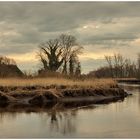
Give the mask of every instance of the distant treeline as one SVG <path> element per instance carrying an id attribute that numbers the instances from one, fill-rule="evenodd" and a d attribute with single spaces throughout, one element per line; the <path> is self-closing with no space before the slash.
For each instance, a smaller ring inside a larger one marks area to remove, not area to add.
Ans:
<path id="1" fill-rule="evenodd" d="M 115 54 L 112 56 L 105 56 L 105 59 L 107 63 L 107 65 L 89 73 L 88 76 L 92 76 L 91 75 L 99 78 L 103 77 L 120 78 L 140 78 L 140 54 L 139 52 L 137 59 L 137 61 L 135 62 L 133 62 L 129 59 L 125 58 L 120 54 Z"/>
<path id="2" fill-rule="evenodd" d="M 0 56 L 0 65 L 4 65 L 2 64 L 7 65 L 16 65 L 16 62 L 12 59 L 8 58 L 4 56 Z"/>
<path id="3" fill-rule="evenodd" d="M 47 41 L 42 43 L 39 45 L 39 49 L 37 54 L 41 67 L 35 74 L 31 73 L 28 71 L 24 72 L 24 75 L 23 73 L 17 66 L 15 61 L 6 57 L 2 56 L 0 58 L 0 77 L 17 76 L 23 76 L 27 77 L 32 76 L 30 77 L 39 76 L 56 76 L 61 76 L 80 77 L 81 75 L 81 65 L 78 56 L 82 51 L 83 47 L 78 43 L 76 38 L 74 36 L 66 34 L 62 34 L 56 38 L 47 40 Z"/>
<path id="4" fill-rule="evenodd" d="M 140 78 L 140 52 L 138 55 L 137 60 L 136 62 L 132 62 L 132 60 L 125 58 L 120 54 L 115 54 L 112 56 L 105 56 L 105 59 L 107 63 L 107 65 L 89 73 L 89 74 L 85 75 L 81 75 L 81 64 L 79 60 L 78 55 L 83 52 L 82 51 L 83 47 L 78 43 L 76 38 L 74 36 L 66 34 L 62 34 L 56 38 L 51 39 L 44 42 L 39 45 L 39 49 L 37 55 L 41 66 L 37 72 L 33 74 L 27 71 L 23 73 L 17 66 L 15 61 L 6 57 L 0 56 L 0 77 L 16 76 L 35 77 L 35 76 L 42 77 L 40 76 L 47 77 L 52 77 L 50 76 L 59 77 L 67 77 L 65 76 L 77 78 L 95 77 L 102 78 L 100 77 L 119 78 Z"/>
<path id="5" fill-rule="evenodd" d="M 17 76 L 15 77 L 19 76 L 22 77 L 20 76 L 24 76 L 24 75 L 21 70 L 17 67 L 16 62 L 12 59 L 2 56 L 0 56 L 0 77 L 13 77 Z"/>

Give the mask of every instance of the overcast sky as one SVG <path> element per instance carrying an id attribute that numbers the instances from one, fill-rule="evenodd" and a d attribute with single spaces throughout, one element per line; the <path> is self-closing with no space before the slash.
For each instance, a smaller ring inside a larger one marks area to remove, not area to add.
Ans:
<path id="1" fill-rule="evenodd" d="M 140 50 L 140 2 L 0 2 L 0 55 L 4 55 L 15 59 L 19 67 L 23 70 L 36 70 L 39 66 L 38 61 L 36 57 L 36 53 L 38 50 L 38 45 L 42 42 L 47 41 L 48 39 L 56 37 L 62 33 L 68 33 L 77 37 L 79 43 L 84 46 L 84 53 L 80 57 L 82 65 L 82 72 L 86 73 L 101 66 L 105 65 L 104 55 L 111 55 L 115 52 L 119 52 L 126 57 L 136 61 L 137 54 Z"/>

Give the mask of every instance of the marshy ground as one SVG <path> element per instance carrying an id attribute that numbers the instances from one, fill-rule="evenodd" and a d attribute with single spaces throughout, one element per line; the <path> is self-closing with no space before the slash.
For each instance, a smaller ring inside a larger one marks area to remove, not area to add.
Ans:
<path id="1" fill-rule="evenodd" d="M 36 78 L 24 79 L 14 78 L 10 78 L 8 79 L 0 79 L 0 102 L 1 106 L 6 107 L 12 104 L 12 106 L 30 107 L 51 105 L 53 101 L 55 104 L 58 103 L 66 107 L 67 106 L 74 105 L 75 103 L 79 105 L 79 104 L 96 103 L 103 103 L 107 101 L 109 102 L 119 100 L 124 98 L 128 95 L 123 89 L 119 88 L 117 84 L 114 80 L 110 79 L 92 79 L 80 80 L 70 79 L 58 78 L 60 79 L 54 78 Z"/>

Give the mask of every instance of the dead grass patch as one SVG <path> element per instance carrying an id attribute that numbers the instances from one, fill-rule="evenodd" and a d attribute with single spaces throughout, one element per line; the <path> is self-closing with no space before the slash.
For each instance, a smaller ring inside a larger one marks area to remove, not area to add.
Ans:
<path id="1" fill-rule="evenodd" d="M 112 79 L 91 79 L 81 80 L 77 80 L 61 78 L 35 78 L 29 79 L 13 78 L 7 78 L 3 79 L 0 79 L 0 86 L 3 87 L 24 87 L 28 89 L 28 88 L 32 90 L 32 88 L 35 89 L 42 87 L 55 88 L 87 88 L 106 88 L 115 87 L 117 86 L 117 82 L 116 82 Z"/>

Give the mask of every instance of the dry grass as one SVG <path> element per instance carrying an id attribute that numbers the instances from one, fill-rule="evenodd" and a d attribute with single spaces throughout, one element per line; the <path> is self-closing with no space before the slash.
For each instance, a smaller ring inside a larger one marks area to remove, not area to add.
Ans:
<path id="1" fill-rule="evenodd" d="M 114 80 L 137 80 L 137 78 L 114 78 Z"/>
<path id="2" fill-rule="evenodd" d="M 55 78 L 35 78 L 29 79 L 13 78 L 1 78 L 0 81 L 0 86 L 14 87 L 18 87 L 41 86 L 45 87 L 46 86 L 51 86 L 56 87 L 63 86 L 73 88 L 71 87 L 84 88 L 104 88 L 115 87 L 117 83 L 112 79 L 97 79 L 81 80 L 76 80 L 60 78 L 59 79 Z"/>

